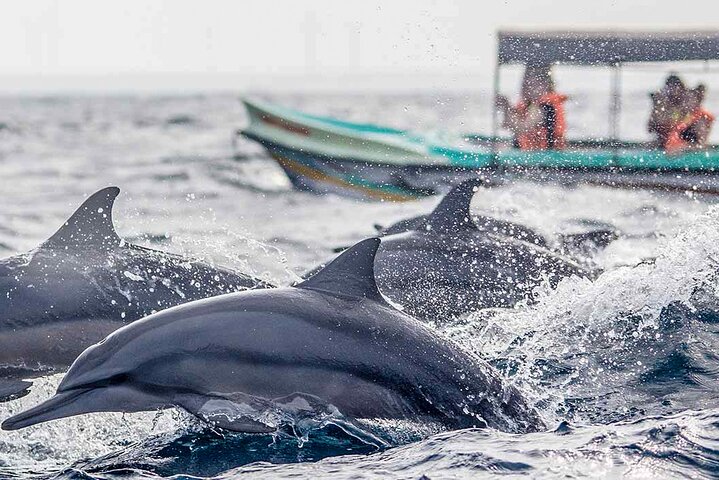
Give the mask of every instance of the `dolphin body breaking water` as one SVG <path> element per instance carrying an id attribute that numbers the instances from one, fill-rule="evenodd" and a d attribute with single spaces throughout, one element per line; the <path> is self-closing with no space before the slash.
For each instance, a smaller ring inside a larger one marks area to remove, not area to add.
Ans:
<path id="1" fill-rule="evenodd" d="M 120 190 L 115 187 L 107 187 L 90 196 L 52 237 L 31 252 L 0 260 L 0 400 L 7 400 L 24 395 L 31 384 L 23 379 L 66 369 L 83 350 L 123 325 L 156 311 L 197 299 L 268 285 L 250 276 L 183 257 L 126 243 L 115 232 L 112 220 L 113 203 Z"/>
<path id="2" fill-rule="evenodd" d="M 470 204 L 474 193 L 481 184 L 481 180 L 473 179 L 461 183 L 445 196 L 432 213 L 402 221 L 382 231 L 384 235 L 376 263 L 377 281 L 381 291 L 393 301 L 403 306 L 406 312 L 420 319 L 439 321 L 483 308 L 494 307 L 510 307 L 531 296 L 533 290 L 545 280 L 553 287 L 562 279 L 569 276 L 594 277 L 596 272 L 582 265 L 572 258 L 549 248 L 545 239 L 534 231 L 521 225 L 488 217 L 472 218 Z"/>
<path id="3" fill-rule="evenodd" d="M 564 254 L 586 256 L 589 252 L 604 248 L 619 237 L 619 232 L 611 225 L 594 222 L 593 228 L 587 232 L 572 234 L 560 234 L 555 249 L 543 235 L 528 227 L 517 223 L 483 215 L 470 215 L 470 205 L 474 194 L 483 183 L 480 177 L 464 181 L 456 186 L 445 195 L 435 211 L 443 215 L 469 215 L 476 228 L 477 232 L 484 232 L 528 242 Z M 420 215 L 399 221 L 387 227 L 376 224 L 377 234 L 382 237 L 411 231 L 431 228 L 434 212 L 426 215 Z"/>
<path id="4" fill-rule="evenodd" d="M 10 431 L 55 419 L 92 412 L 135 412 L 178 406 L 221 428 L 244 432 L 268 432 L 278 427 L 268 413 L 290 409 L 331 411 L 350 421 L 358 419 L 431 419 L 452 428 L 487 426 L 512 433 L 543 429 L 543 422 L 514 386 L 507 385 L 490 365 L 458 347 L 426 326 L 390 306 L 380 294 L 374 281 L 373 262 L 380 239 L 367 239 L 349 249 L 312 278 L 293 287 L 235 293 L 193 302 L 156 313 L 118 330 L 80 355 L 60 383 L 56 395 L 46 402 L 6 420 L 1 427 Z"/>

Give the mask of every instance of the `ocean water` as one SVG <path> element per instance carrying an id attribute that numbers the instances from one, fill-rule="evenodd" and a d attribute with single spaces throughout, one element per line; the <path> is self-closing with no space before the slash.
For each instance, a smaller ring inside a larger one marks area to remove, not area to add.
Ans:
<path id="1" fill-rule="evenodd" d="M 567 278 L 555 290 L 538 289 L 535 302 L 512 309 L 484 310 L 436 327 L 438 333 L 489 360 L 536 405 L 550 429 L 545 432 L 517 436 L 488 430 L 441 431 L 437 426 L 379 421 L 357 431 L 327 419 L 296 420 L 272 435 L 242 435 L 213 430 L 178 410 L 135 414 L 93 414 L 56 421 L 15 432 L 0 432 L 0 478 L 124 479 L 129 478 L 422 478 L 557 477 L 710 478 L 719 476 L 719 213 L 715 197 L 586 186 L 573 187 L 518 182 L 477 192 L 473 210 L 531 226 L 551 239 L 601 223 L 615 224 L 623 236 L 590 259 L 606 271 L 595 281 Z M 89 193 L 111 184 L 122 188 L 114 218 L 120 235 L 132 241 L 228 266 L 286 285 L 331 255 L 333 250 L 374 234 L 374 224 L 385 224 L 432 209 L 436 197 L 403 204 L 371 203 L 293 191 L 283 173 L 257 145 L 239 139 L 233 147 L 232 132 L 246 120 L 237 96 L 131 97 L 0 98 L 0 256 L 29 250 L 48 237 Z M 459 94 L 417 95 L 276 96 L 268 99 L 315 112 L 406 128 L 488 131 L 487 96 Z M 0 420 L 51 396 L 62 375 L 39 379 L 28 396 L 0 406 Z M 572 104 L 570 127 L 583 135 L 601 135 L 601 120 L 589 102 Z M 639 94 L 626 100 L 639 119 L 647 99 Z M 635 124 L 629 136 L 642 137 L 642 124 Z"/>

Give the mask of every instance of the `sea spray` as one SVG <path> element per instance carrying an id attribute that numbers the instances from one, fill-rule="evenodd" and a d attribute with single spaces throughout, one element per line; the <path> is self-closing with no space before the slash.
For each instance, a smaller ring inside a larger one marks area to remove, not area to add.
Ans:
<path id="1" fill-rule="evenodd" d="M 564 280 L 553 291 L 546 286 L 536 292 L 534 303 L 526 303 L 514 309 L 496 309 L 475 313 L 444 330 L 450 337 L 498 366 L 521 387 L 550 418 L 561 422 L 569 413 L 577 414 L 576 403 L 583 403 L 593 419 L 599 414 L 585 403 L 624 404 L 619 413 L 631 413 L 633 403 L 651 399 L 645 390 L 629 388 L 660 363 L 680 351 L 694 338 L 713 334 L 690 314 L 696 311 L 695 303 L 700 301 L 704 305 L 717 298 L 717 274 L 719 270 L 719 207 L 713 207 L 661 247 L 655 259 L 630 267 L 622 267 L 606 272 L 594 281 L 574 277 Z M 622 400 L 606 400 L 623 389 Z M 687 318 L 676 316 L 685 311 L 691 315 Z M 618 419 L 616 415 L 607 415 L 609 421 Z"/>

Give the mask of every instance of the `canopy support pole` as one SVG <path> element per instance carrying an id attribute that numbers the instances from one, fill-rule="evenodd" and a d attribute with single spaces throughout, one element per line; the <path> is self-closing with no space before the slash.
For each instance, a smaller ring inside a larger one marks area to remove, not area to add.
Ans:
<path id="1" fill-rule="evenodd" d="M 609 116 L 610 122 L 610 140 L 616 152 L 619 138 L 619 124 L 621 112 L 621 63 L 617 62 L 612 65 L 611 90 L 611 96 Z"/>
<path id="2" fill-rule="evenodd" d="M 497 101 L 499 96 L 500 84 L 500 61 L 497 57 L 494 72 L 492 104 L 491 106 L 492 110 L 492 133 L 491 148 L 493 160 L 496 162 L 498 161 L 498 149 L 497 140 L 499 132 L 499 114 L 497 106 Z"/>

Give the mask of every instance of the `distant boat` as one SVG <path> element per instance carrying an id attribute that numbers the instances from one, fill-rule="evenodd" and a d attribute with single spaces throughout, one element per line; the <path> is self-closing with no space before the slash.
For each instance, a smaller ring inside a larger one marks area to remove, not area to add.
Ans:
<path id="1" fill-rule="evenodd" d="M 518 177 L 565 183 L 581 182 L 622 187 L 636 187 L 669 190 L 689 190 L 701 193 L 719 193 L 719 152 L 716 148 L 669 157 L 663 151 L 625 147 L 617 151 L 609 147 L 526 152 L 512 149 L 495 151 L 483 144 L 492 143 L 489 137 L 476 137 L 456 140 L 464 145 L 443 144 L 415 134 L 367 124 L 358 124 L 310 115 L 257 101 L 243 100 L 250 116 L 250 123 L 241 134 L 262 144 L 282 168 L 297 189 L 321 193 L 332 193 L 364 199 L 401 201 L 434 194 L 471 175 L 482 175 L 490 183 Z"/>
<path id="2" fill-rule="evenodd" d="M 719 194 L 719 147 L 711 146 L 705 150 L 669 155 L 645 143 L 618 141 L 615 132 L 610 139 L 569 141 L 565 150 L 523 151 L 513 148 L 509 139 L 494 136 L 472 135 L 461 136 L 439 135 L 431 136 L 370 124 L 355 123 L 333 118 L 313 115 L 257 100 L 243 99 L 251 122 L 240 134 L 261 144 L 284 170 L 297 189 L 321 193 L 333 193 L 365 199 L 401 201 L 437 193 L 468 176 L 484 176 L 489 183 L 520 177 L 544 181 L 571 183 L 581 182 L 614 186 L 672 190 L 686 190 L 701 193 Z M 499 32 L 498 64 L 538 62 L 551 63 L 612 66 L 617 76 L 621 65 L 635 62 L 719 59 L 719 32 L 686 32 L 671 34 L 651 32 Z M 616 123 L 619 115 L 618 82 L 615 83 L 612 121 Z"/>

